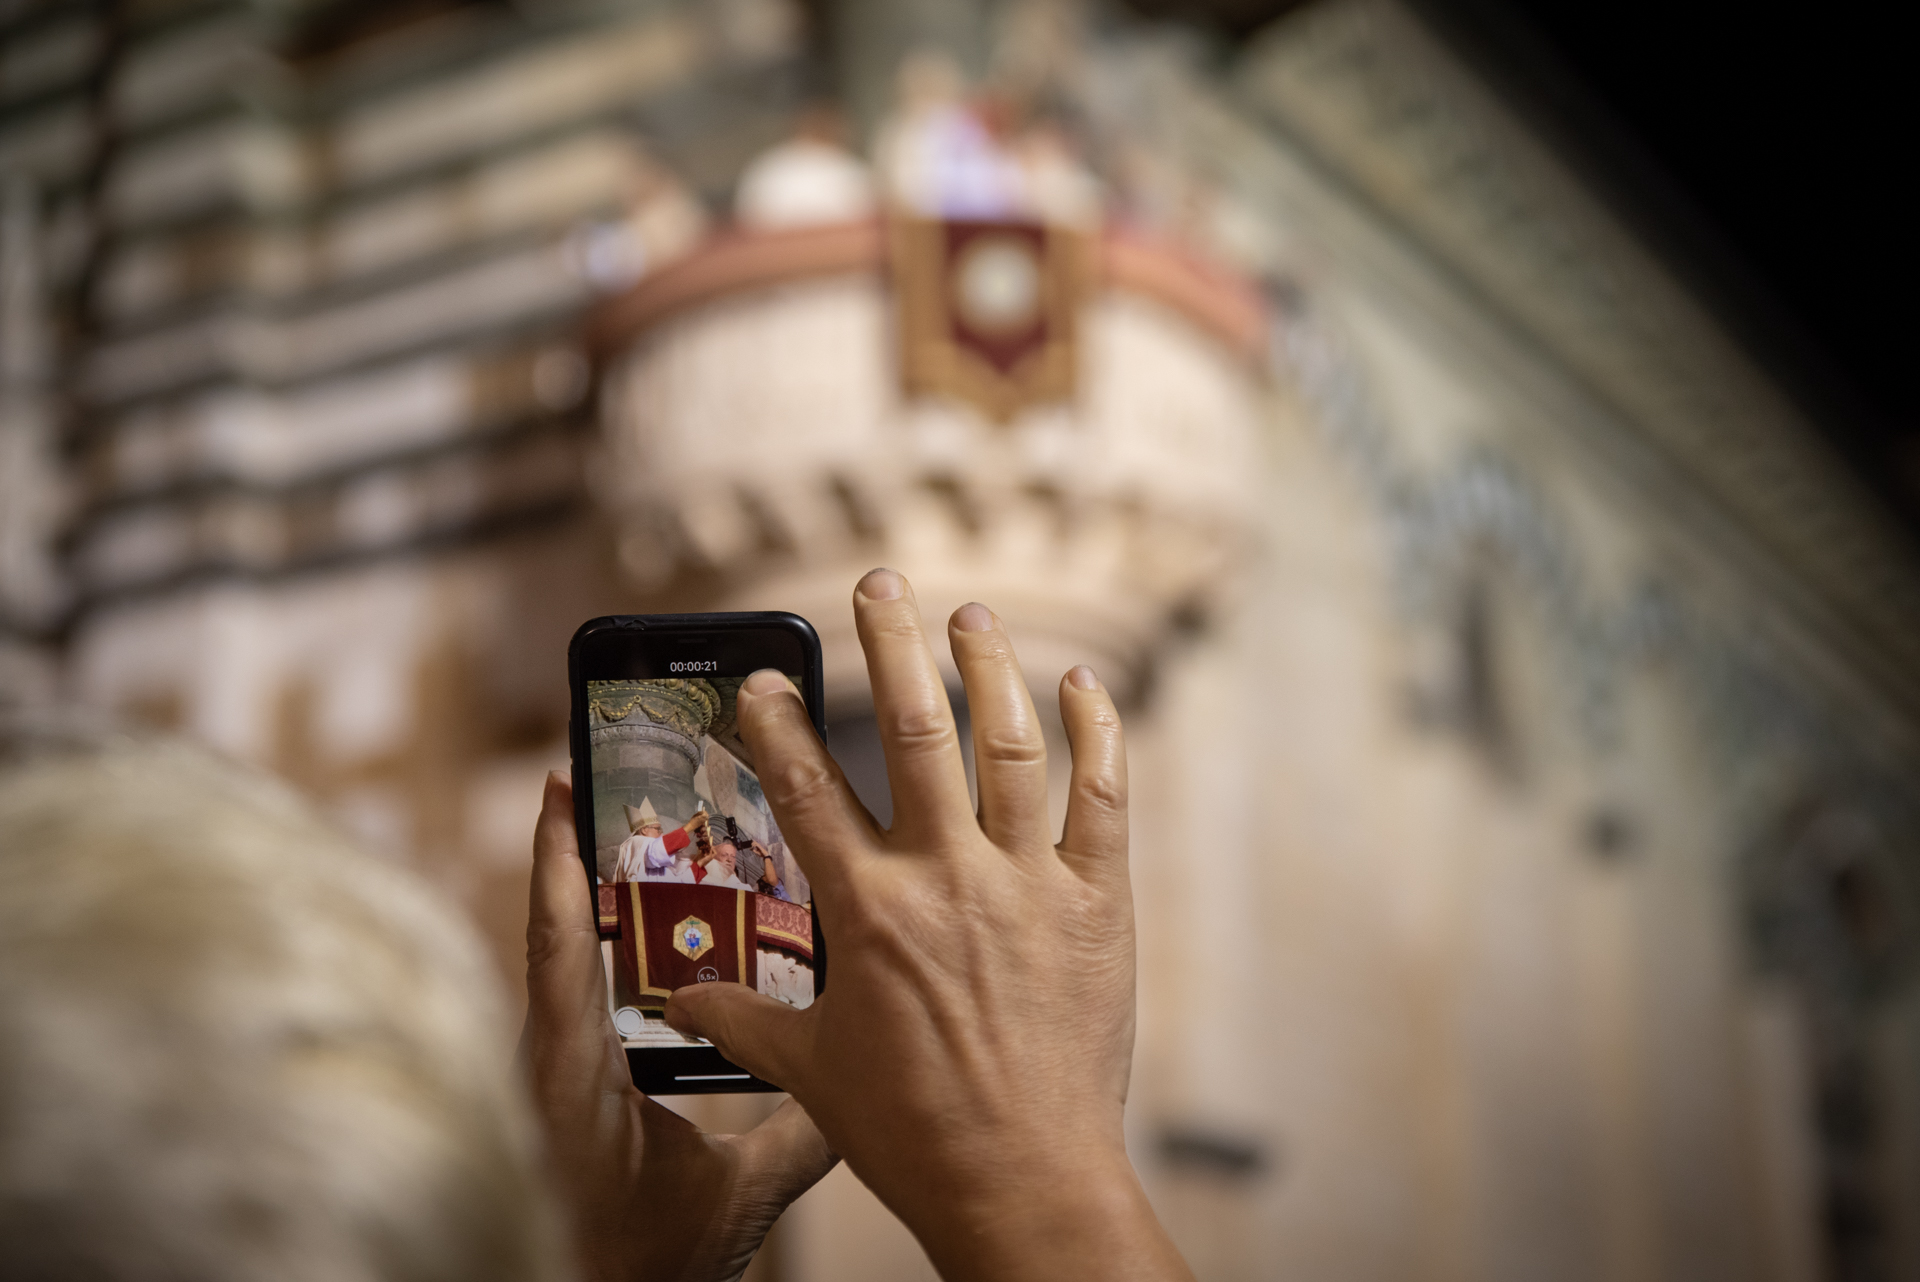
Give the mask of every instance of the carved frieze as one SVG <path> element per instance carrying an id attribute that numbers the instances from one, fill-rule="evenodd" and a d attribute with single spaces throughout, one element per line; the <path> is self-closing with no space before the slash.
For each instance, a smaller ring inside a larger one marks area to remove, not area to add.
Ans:
<path id="1" fill-rule="evenodd" d="M 642 720 L 666 727 L 693 741 L 707 732 L 721 712 L 721 696 L 712 684 L 703 679 L 595 683 L 594 693 L 588 705 L 593 730 L 618 723 L 629 723 L 636 713 Z"/>

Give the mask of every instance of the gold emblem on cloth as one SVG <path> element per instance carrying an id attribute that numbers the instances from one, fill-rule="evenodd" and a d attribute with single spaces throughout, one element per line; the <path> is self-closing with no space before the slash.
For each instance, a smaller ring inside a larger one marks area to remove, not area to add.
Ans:
<path id="1" fill-rule="evenodd" d="M 673 947 L 683 955 L 693 960 L 697 960 L 714 947 L 714 933 L 711 925 L 696 917 L 690 916 L 673 927 L 672 938 Z"/>

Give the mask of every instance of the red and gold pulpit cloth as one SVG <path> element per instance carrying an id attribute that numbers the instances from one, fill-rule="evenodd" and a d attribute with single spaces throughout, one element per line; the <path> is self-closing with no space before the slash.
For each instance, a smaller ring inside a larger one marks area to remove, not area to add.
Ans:
<path id="1" fill-rule="evenodd" d="M 759 987 L 758 947 L 778 948 L 813 963 L 813 922 L 809 908 L 751 892 L 678 883 L 636 881 L 597 886 L 603 936 L 615 939 L 615 1005 L 661 1010 L 673 988 L 697 982 L 739 982 Z"/>
<path id="2" fill-rule="evenodd" d="M 759 944 L 792 952 L 811 962 L 813 958 L 812 914 L 806 907 L 792 904 L 768 895 L 755 894 L 751 896 L 755 927 L 755 939 Z"/>
<path id="3" fill-rule="evenodd" d="M 1091 277 L 1088 238 L 1072 230 L 1025 222 L 900 218 L 890 222 L 890 247 L 901 338 L 902 380 L 909 394 L 948 396 L 970 402 L 990 417 L 1004 422 L 1026 406 L 1071 399 L 1075 388 L 1077 317 Z"/>
<path id="4" fill-rule="evenodd" d="M 759 969 L 753 943 L 752 892 L 679 883 L 634 881 L 616 885 L 620 935 L 615 951 L 615 1005 L 660 1010 L 675 988 L 701 982 L 738 982 L 757 987 Z"/>
<path id="5" fill-rule="evenodd" d="M 619 938 L 620 924 L 618 904 L 621 888 L 618 884 L 603 884 L 596 885 L 599 937 L 603 940 L 613 940 Z"/>

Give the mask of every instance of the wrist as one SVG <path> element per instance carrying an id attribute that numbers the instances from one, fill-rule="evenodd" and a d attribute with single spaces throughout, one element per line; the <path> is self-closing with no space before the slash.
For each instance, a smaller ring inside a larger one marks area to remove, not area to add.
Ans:
<path id="1" fill-rule="evenodd" d="M 909 1223 L 944 1279 L 1007 1282 L 1028 1278 L 1187 1279 L 1191 1276 L 1160 1225 L 1124 1150 L 1117 1145 L 1047 1163 L 1045 1170 L 1024 1163 L 1018 1177 L 982 1179 L 980 1189 L 937 1200 Z"/>

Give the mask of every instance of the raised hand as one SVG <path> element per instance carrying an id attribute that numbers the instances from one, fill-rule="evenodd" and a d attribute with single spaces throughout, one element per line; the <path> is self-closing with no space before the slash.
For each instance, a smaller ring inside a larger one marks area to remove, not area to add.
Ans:
<path id="1" fill-rule="evenodd" d="M 739 724 L 782 832 L 808 874 L 829 950 L 829 988 L 804 1012 L 737 985 L 705 984 L 676 991 L 666 1011 L 670 1024 L 714 1040 L 733 1061 L 792 1092 L 855 1171 L 914 1232 L 946 1279 L 1183 1278 L 1190 1276 L 1153 1216 L 1123 1148 L 1122 1123 L 1134 1030 L 1134 941 L 1127 863 L 1126 779 L 1120 719 L 1091 670 L 1077 667 L 1061 681 L 1060 705 L 1074 757 L 1064 839 L 1051 842 L 1043 735 L 1008 638 L 995 615 L 976 603 L 954 613 L 948 636 L 968 694 L 980 801 L 977 815 L 969 798 L 955 724 L 908 585 L 894 571 L 874 570 L 853 597 L 892 788 L 894 826 L 883 830 L 861 805 L 815 733 L 799 696 L 778 672 L 756 672 L 739 693 Z"/>

